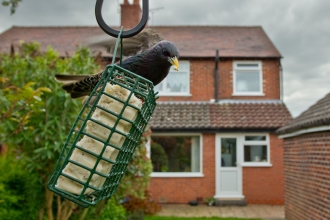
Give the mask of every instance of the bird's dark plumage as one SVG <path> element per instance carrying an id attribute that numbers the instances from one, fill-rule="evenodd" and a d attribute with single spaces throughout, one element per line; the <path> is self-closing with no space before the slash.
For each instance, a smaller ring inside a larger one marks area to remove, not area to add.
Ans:
<path id="1" fill-rule="evenodd" d="M 103 71 L 93 75 L 63 75 L 57 74 L 56 73 L 55 78 L 58 82 L 62 82 L 65 84 L 61 87 L 69 93 L 70 93 L 72 98 L 77 98 L 89 95 L 97 84 L 103 73 Z"/>
<path id="2" fill-rule="evenodd" d="M 171 66 L 174 65 L 177 71 L 179 67 L 178 64 L 179 52 L 175 45 L 168 41 L 162 40 L 151 47 L 147 49 L 146 48 L 140 49 L 136 55 L 128 57 L 122 61 L 122 67 L 143 77 L 151 81 L 155 85 L 159 84 L 163 79 L 167 76 Z M 55 75 L 55 79 L 60 82 L 64 83 L 62 88 L 71 94 L 71 98 L 76 98 L 84 96 L 89 95 L 94 88 L 97 84 L 103 73 L 104 72 L 99 73 L 94 75 Z M 148 45 L 148 41 L 142 44 L 139 42 L 141 47 L 145 47 Z M 146 34 L 142 32 L 144 38 L 146 39 Z"/>

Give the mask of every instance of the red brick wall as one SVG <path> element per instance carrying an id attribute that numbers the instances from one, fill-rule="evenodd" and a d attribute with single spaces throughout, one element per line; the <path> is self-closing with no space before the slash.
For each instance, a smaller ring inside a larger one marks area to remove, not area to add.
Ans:
<path id="1" fill-rule="evenodd" d="M 215 193 L 215 134 L 203 134 L 203 171 L 204 177 L 197 177 L 175 178 L 170 178 L 164 177 L 160 178 L 156 177 L 151 178 L 150 185 L 149 189 L 152 194 L 152 198 L 157 202 L 174 203 L 187 203 L 192 200 L 196 200 L 197 197 L 213 197 Z"/>
<path id="2" fill-rule="evenodd" d="M 278 60 L 265 60 L 262 62 L 263 80 L 263 89 L 267 99 L 280 99 L 280 61 Z"/>
<path id="3" fill-rule="evenodd" d="M 284 161 L 285 183 L 285 211 L 286 219 L 290 220 L 303 219 L 309 220 L 310 219 L 329 219 L 330 213 L 330 147 L 330 131 L 325 132 L 312 133 L 284 139 Z"/>
<path id="4" fill-rule="evenodd" d="M 283 159 L 283 140 L 278 138 L 278 136 L 270 133 L 270 161 L 273 167 L 243 167 L 243 194 L 248 204 L 270 204 L 275 205 L 284 204 L 284 182 Z"/>
<path id="5" fill-rule="evenodd" d="M 233 60 L 221 60 L 219 64 L 219 99 L 280 99 L 280 88 L 279 67 L 280 61 L 277 59 L 270 60 L 262 60 L 263 72 L 263 91 L 265 94 L 265 96 L 232 96 L 233 90 Z M 214 83 L 214 68 L 215 66 L 214 59 L 192 59 L 190 62 L 190 90 L 191 96 L 161 96 L 159 101 L 208 101 L 215 98 Z"/>

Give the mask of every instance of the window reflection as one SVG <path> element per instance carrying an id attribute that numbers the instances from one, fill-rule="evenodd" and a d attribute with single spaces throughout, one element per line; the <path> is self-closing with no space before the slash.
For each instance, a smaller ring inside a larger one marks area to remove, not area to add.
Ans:
<path id="1" fill-rule="evenodd" d="M 245 145 L 244 148 L 244 161 L 247 162 L 267 162 L 267 146 L 263 145 Z"/>
<path id="2" fill-rule="evenodd" d="M 236 91 L 239 92 L 259 92 L 261 91 L 260 86 L 260 75 L 259 71 L 243 71 L 237 70 L 236 73 Z"/>
<path id="3" fill-rule="evenodd" d="M 151 136 L 151 160 L 153 167 L 153 172 L 200 172 L 200 136 Z"/>
<path id="4" fill-rule="evenodd" d="M 245 136 L 245 140 L 248 141 L 266 141 L 266 136 Z"/>
<path id="5" fill-rule="evenodd" d="M 188 82 L 187 76 L 188 78 L 187 74 L 181 73 L 174 73 L 176 72 L 169 74 L 167 78 L 166 88 L 166 92 L 188 92 L 187 85 L 187 80 Z"/>
<path id="6" fill-rule="evenodd" d="M 222 138 L 221 141 L 221 166 L 224 167 L 236 167 L 237 162 L 236 151 L 237 142 L 236 144 L 236 138 Z"/>
<path id="7" fill-rule="evenodd" d="M 153 89 L 160 92 L 160 96 L 162 94 L 189 94 L 189 65 L 190 65 L 188 61 L 179 61 L 180 68 L 179 71 L 174 70 L 172 66 L 169 73 L 167 77 Z"/>

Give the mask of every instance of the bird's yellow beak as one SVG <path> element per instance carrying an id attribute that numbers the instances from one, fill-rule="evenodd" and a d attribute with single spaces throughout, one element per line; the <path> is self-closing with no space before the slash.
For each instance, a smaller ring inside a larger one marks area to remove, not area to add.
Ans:
<path id="1" fill-rule="evenodd" d="M 169 62 L 174 66 L 174 70 L 178 71 L 179 69 L 179 64 L 178 60 L 176 56 L 173 56 L 175 57 L 169 58 Z"/>

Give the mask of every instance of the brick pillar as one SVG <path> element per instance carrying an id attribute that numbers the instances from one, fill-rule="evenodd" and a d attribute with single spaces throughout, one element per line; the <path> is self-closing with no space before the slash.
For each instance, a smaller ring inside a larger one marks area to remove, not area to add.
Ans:
<path id="1" fill-rule="evenodd" d="M 134 0 L 133 4 L 131 4 L 127 1 L 129 0 L 124 0 L 124 2 L 121 6 L 121 26 L 125 26 L 124 27 L 125 30 L 130 29 L 134 27 L 138 24 L 140 20 L 142 15 L 141 8 L 139 2 L 139 0 Z"/>

